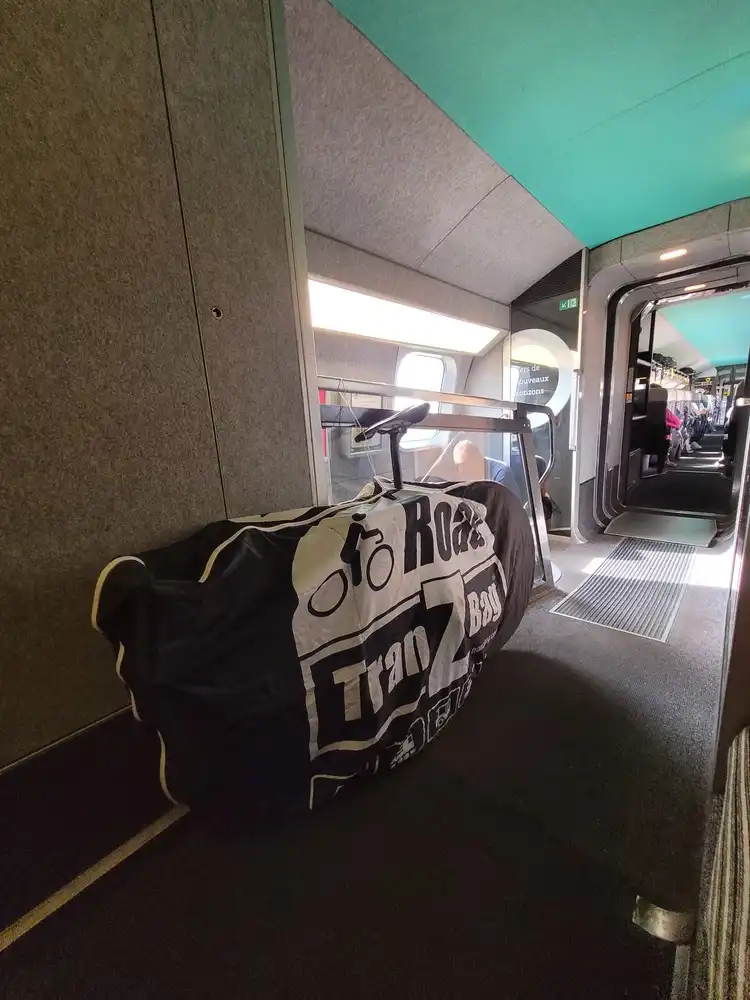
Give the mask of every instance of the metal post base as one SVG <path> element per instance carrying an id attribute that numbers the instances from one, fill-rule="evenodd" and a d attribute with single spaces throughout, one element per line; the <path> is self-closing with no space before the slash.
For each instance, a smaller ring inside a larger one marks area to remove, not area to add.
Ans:
<path id="1" fill-rule="evenodd" d="M 695 916 L 691 913 L 666 910 L 650 902 L 642 897 L 637 896 L 632 919 L 635 924 L 656 938 L 679 945 L 686 945 L 692 941 L 695 931 Z"/>
<path id="2" fill-rule="evenodd" d="M 690 995 L 691 959 L 691 947 L 686 945 L 678 945 L 675 950 L 675 956 L 670 996 L 670 1000 L 688 1000 Z"/>

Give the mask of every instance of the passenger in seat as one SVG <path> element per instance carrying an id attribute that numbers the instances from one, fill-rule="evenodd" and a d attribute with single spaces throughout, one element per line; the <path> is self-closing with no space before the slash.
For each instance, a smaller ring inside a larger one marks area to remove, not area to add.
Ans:
<path id="1" fill-rule="evenodd" d="M 453 459 L 462 480 L 469 481 L 487 479 L 500 483 L 511 491 L 523 503 L 526 499 L 519 487 L 517 478 L 512 468 L 501 460 L 485 457 L 477 446 L 465 438 L 454 446 Z M 560 508 L 549 495 L 546 484 L 542 484 L 541 490 L 545 521 L 549 522 L 555 513 L 561 513 Z M 540 456 L 536 456 L 537 471 L 540 479 L 545 471 L 547 462 Z"/>
<path id="2" fill-rule="evenodd" d="M 520 499 L 523 498 L 514 474 L 509 465 L 500 460 L 484 457 L 477 445 L 465 438 L 456 444 L 453 451 L 453 460 L 459 472 L 460 479 L 464 481 L 487 480 L 498 482 L 513 492 Z"/>
<path id="3" fill-rule="evenodd" d="M 680 432 L 681 424 L 680 418 L 667 407 L 665 417 L 667 431 L 666 436 L 667 443 L 666 452 L 661 451 L 657 452 L 657 472 L 662 474 L 665 465 L 670 466 L 676 465 L 683 449 L 683 440 Z"/>
<path id="4" fill-rule="evenodd" d="M 546 483 L 541 483 L 540 487 L 545 518 L 546 523 L 550 521 L 554 515 L 562 513 L 560 508 L 551 497 L 548 492 Z M 538 475 L 540 480 L 546 469 L 546 461 L 540 456 L 536 456 L 536 462 Z"/>

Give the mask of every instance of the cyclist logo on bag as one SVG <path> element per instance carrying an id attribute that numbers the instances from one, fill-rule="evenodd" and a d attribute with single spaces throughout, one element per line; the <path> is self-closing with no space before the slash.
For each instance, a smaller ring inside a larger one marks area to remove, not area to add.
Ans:
<path id="1" fill-rule="evenodd" d="M 365 561 L 365 577 L 368 587 L 373 591 L 379 591 L 386 587 L 392 576 L 395 564 L 393 548 L 383 542 L 383 532 L 378 529 L 367 530 L 361 522 L 363 515 L 354 516 L 358 518 L 352 521 L 345 541 L 340 553 L 341 562 L 349 566 L 353 586 L 358 587 L 363 583 L 362 556 L 359 547 L 360 540 L 375 539 L 375 548 L 370 552 Z M 321 583 L 308 602 L 308 611 L 315 617 L 326 617 L 334 613 L 346 599 L 349 587 L 347 573 L 342 567 L 332 573 Z"/>
<path id="2" fill-rule="evenodd" d="M 321 758 L 320 775 L 358 774 L 363 764 L 355 758 L 364 750 L 364 761 L 380 746 L 384 767 L 409 758 L 439 732 L 457 708 L 481 648 L 492 638 L 501 619 L 505 590 L 491 532 L 479 510 L 467 501 L 437 493 L 344 513 L 313 526 L 298 543 L 291 576 L 298 601 L 293 620 L 293 630 L 306 696 L 310 759 Z"/>

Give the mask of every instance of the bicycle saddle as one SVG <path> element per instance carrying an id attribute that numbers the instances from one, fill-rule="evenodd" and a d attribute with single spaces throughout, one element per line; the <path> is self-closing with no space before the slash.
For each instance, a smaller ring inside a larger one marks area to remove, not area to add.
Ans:
<path id="1" fill-rule="evenodd" d="M 430 408 L 429 403 L 425 402 L 407 407 L 361 430 L 355 437 L 356 443 L 361 443 L 372 438 L 376 434 L 403 434 L 412 426 L 421 422 L 428 415 Z"/>

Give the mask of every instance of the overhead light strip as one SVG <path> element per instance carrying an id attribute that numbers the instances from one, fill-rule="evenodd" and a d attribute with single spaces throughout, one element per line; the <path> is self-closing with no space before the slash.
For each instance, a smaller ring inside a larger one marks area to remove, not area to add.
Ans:
<path id="1" fill-rule="evenodd" d="M 687 249 L 683 248 L 673 249 L 666 251 L 660 255 L 660 260 L 664 261 L 669 260 L 675 259 L 683 256 L 687 254 Z"/>
<path id="2" fill-rule="evenodd" d="M 309 279 L 309 289 L 312 324 L 315 329 L 354 335 L 373 339 L 461 353 L 479 354 L 499 336 L 499 330 L 458 319 L 313 279 Z"/>

